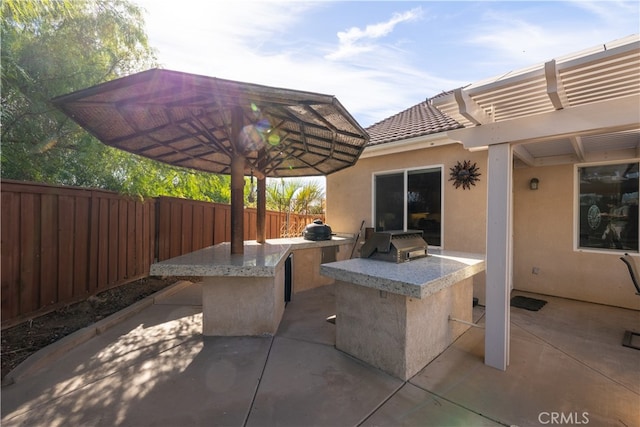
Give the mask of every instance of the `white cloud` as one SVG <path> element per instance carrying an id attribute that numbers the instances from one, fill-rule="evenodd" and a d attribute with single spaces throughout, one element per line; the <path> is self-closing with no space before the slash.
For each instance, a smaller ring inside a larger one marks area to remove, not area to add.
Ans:
<path id="1" fill-rule="evenodd" d="M 375 50 L 376 46 L 369 43 L 369 42 L 389 35 L 394 29 L 396 25 L 421 18 L 423 10 L 419 7 L 402 13 L 394 13 L 391 18 L 387 21 L 375 24 L 367 25 L 364 30 L 355 26 L 345 31 L 341 31 L 337 33 L 339 43 L 336 51 L 324 56 L 330 60 L 337 60 L 351 57 L 364 52 L 369 52 Z"/>

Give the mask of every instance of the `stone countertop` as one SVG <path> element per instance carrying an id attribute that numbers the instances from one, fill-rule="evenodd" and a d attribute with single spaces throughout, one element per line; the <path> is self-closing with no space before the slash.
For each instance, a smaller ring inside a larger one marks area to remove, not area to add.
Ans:
<path id="1" fill-rule="evenodd" d="M 301 237 L 276 239 L 268 239 L 265 244 L 260 244 L 255 241 L 244 241 L 244 254 L 231 254 L 230 243 L 226 242 L 156 263 L 152 264 L 150 268 L 150 275 L 157 276 L 196 276 L 200 277 L 215 276 L 260 277 L 270 277 L 275 275 L 275 270 L 283 264 L 290 252 L 301 249 L 316 248 L 341 245 L 353 243 L 354 238 L 346 236 L 332 236 L 332 240 L 316 241 L 305 240 Z"/>
<path id="2" fill-rule="evenodd" d="M 320 274 L 339 280 L 410 297 L 422 299 L 458 282 L 485 270 L 485 255 L 477 254 L 435 250 L 429 249 L 429 257 L 421 258 L 400 264 L 367 258 L 357 258 L 320 265 Z"/>

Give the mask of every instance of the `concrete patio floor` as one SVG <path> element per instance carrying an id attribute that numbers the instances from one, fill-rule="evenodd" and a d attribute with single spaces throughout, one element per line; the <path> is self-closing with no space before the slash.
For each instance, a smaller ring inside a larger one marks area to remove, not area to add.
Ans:
<path id="1" fill-rule="evenodd" d="M 640 312 L 545 296 L 530 295 L 549 302 L 537 312 L 512 307 L 510 368 L 505 372 L 483 365 L 484 329 L 472 328 L 408 382 L 400 381 L 335 349 L 335 325 L 326 321 L 335 307 L 332 285 L 295 294 L 274 337 L 201 337 L 200 285 L 183 282 L 155 297 L 153 304 L 106 321 L 97 335 L 85 341 L 78 333 L 56 348 L 47 349 L 24 362 L 11 374 L 16 383 L 2 387 L 2 426 L 13 426 L 459 426 L 524 426 L 557 425 L 640 426 L 640 351 L 620 345 L 625 328 L 640 331 Z M 474 320 L 483 325 L 484 307 L 474 307 Z"/>

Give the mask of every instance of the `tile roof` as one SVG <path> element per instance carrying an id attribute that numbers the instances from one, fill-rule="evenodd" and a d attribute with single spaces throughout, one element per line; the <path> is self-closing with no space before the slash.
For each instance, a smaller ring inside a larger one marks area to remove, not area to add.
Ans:
<path id="1" fill-rule="evenodd" d="M 431 104 L 431 100 L 428 99 L 420 103 L 392 116 L 370 126 L 366 130 L 370 137 L 370 140 L 367 146 L 371 146 L 442 132 L 463 127 L 464 126 L 440 111 L 436 107 Z"/>

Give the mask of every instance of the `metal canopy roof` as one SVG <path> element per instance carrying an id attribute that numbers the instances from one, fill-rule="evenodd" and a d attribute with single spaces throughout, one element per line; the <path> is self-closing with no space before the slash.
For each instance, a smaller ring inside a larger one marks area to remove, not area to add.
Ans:
<path id="1" fill-rule="evenodd" d="M 255 174 L 258 178 L 258 210 L 256 241 L 265 243 L 265 220 L 266 212 L 265 177 L 293 177 L 327 175 L 353 165 L 359 157 L 370 138 L 334 96 L 276 88 L 160 69 L 153 69 L 55 98 L 53 103 L 101 141 L 107 145 L 175 166 L 231 175 L 231 254 L 242 254 L 244 250 L 243 200 L 244 175 Z"/>
<path id="2" fill-rule="evenodd" d="M 350 166 L 356 162 L 369 138 L 366 133 L 334 96 L 276 88 L 160 69 L 153 69 L 55 98 L 54 104 L 105 144 L 171 165 L 215 173 L 231 174 L 231 157 L 238 153 L 246 159 L 244 174 L 253 171 L 264 176 L 287 177 L 326 175 Z M 240 123 L 232 123 L 237 118 Z"/>

